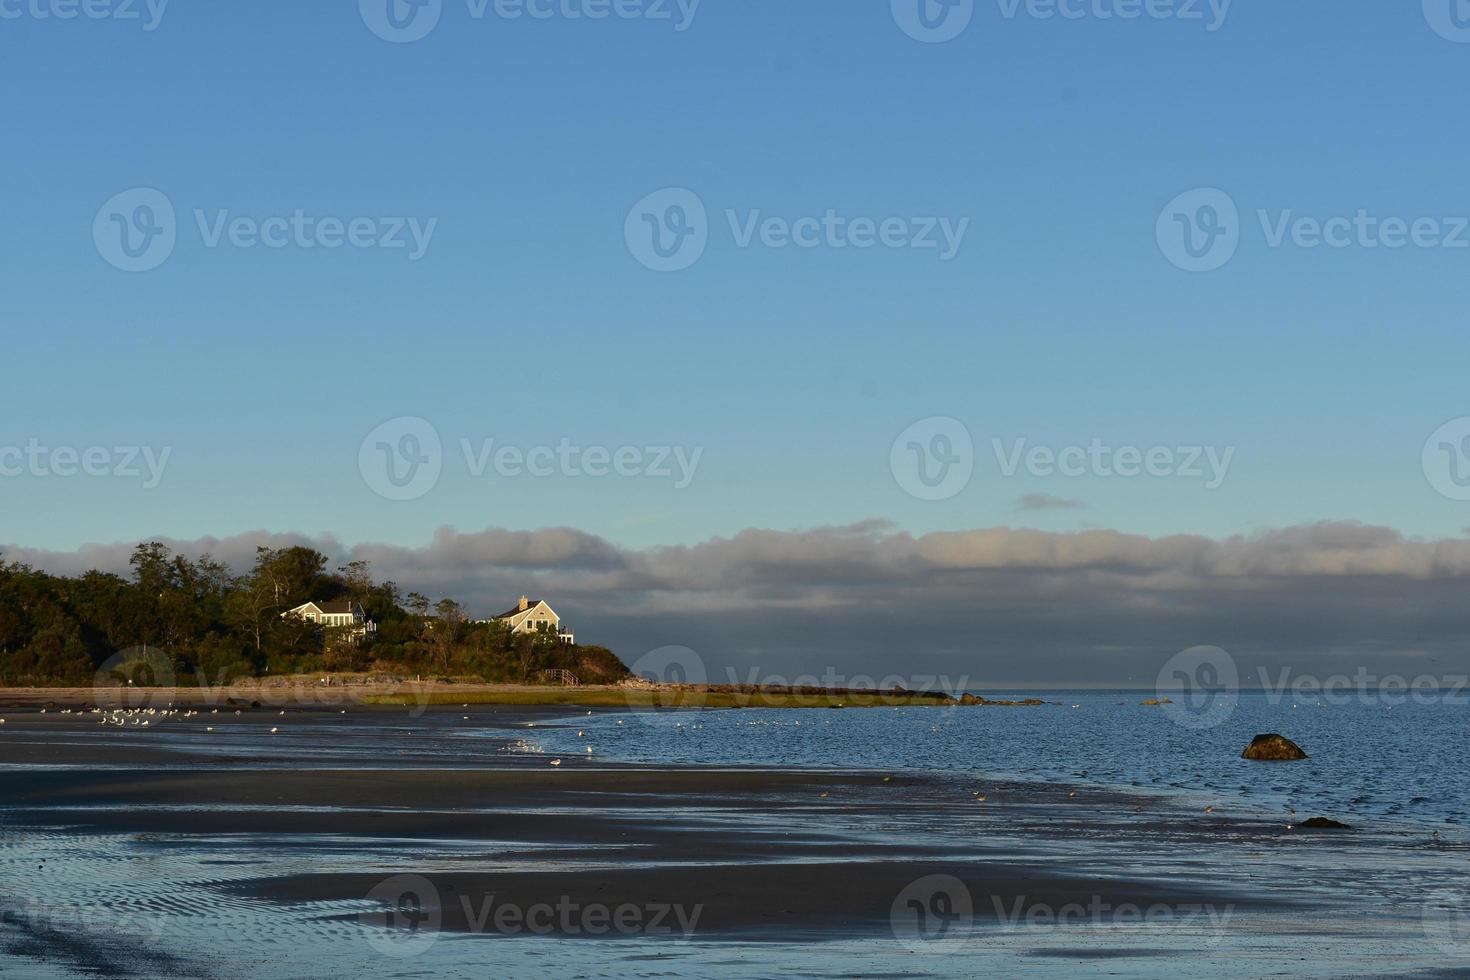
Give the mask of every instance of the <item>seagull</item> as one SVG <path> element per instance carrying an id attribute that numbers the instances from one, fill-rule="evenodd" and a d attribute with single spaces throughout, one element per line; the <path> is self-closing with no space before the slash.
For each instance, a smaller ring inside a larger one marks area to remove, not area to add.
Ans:
<path id="1" fill-rule="evenodd" d="M 559 766 L 563 763 L 561 759 L 555 759 L 550 762 L 550 765 L 555 766 Z"/>
<path id="2" fill-rule="evenodd" d="M 273 734 L 278 733 L 279 729 L 274 727 L 269 732 Z"/>

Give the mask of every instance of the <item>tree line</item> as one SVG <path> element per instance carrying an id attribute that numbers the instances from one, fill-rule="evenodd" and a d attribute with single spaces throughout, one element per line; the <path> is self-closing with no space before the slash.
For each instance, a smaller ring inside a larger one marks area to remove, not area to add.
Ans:
<path id="1" fill-rule="evenodd" d="M 118 653 L 139 648 L 167 657 L 179 684 L 223 684 L 239 679 L 321 672 L 369 672 L 518 683 L 536 681 L 545 669 L 569 669 L 586 682 L 616 681 L 627 675 L 627 668 L 605 647 L 564 645 L 554 633 L 512 634 L 504 624 L 471 622 L 457 601 L 447 598 L 434 602 L 416 591 L 403 596 L 396 582 L 375 580 L 368 562 L 356 561 L 329 572 L 329 557 L 307 547 L 258 548 L 253 568 L 241 576 L 207 554 L 192 561 L 157 542 L 140 544 L 130 556 L 130 577 L 94 570 L 75 577 L 58 576 L 0 558 L 0 683 L 13 686 L 85 685 Z M 326 628 L 284 613 L 308 601 L 356 600 L 379 626 L 372 639 L 355 638 L 348 629 Z"/>

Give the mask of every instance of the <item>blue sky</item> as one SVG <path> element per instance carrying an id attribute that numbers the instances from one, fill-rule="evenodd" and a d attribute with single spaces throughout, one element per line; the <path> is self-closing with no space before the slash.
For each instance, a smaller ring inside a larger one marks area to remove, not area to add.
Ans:
<path id="1" fill-rule="evenodd" d="M 887 0 L 704 0 L 686 31 L 665 20 L 473 17 L 464 0 L 445 0 L 437 27 L 413 44 L 376 37 L 354 2 L 219 4 L 171 0 L 153 31 L 136 20 L 36 17 L 52 0 L 7 0 L 0 23 L 7 145 L 0 244 L 8 370 L 0 446 L 169 448 L 163 480 L 23 474 L 0 479 L 7 518 L 0 540 L 45 549 L 162 535 L 184 538 L 266 529 L 418 545 L 436 528 L 577 526 L 627 547 L 688 543 L 753 527 L 793 529 L 882 517 L 911 532 L 1007 525 L 1221 536 L 1320 520 L 1359 520 L 1429 537 L 1460 536 L 1470 505 L 1434 492 L 1419 459 L 1431 431 L 1470 412 L 1463 383 L 1470 248 L 1272 247 L 1256 215 L 1436 218 L 1447 234 L 1469 209 L 1460 95 L 1470 48 L 1437 34 L 1418 5 L 1236 2 L 1217 31 L 1196 20 L 1097 18 L 1038 18 L 981 0 L 966 31 L 947 43 L 922 43 L 901 31 Z M 1229 476 L 1213 491 L 1191 478 L 1003 476 L 990 444 L 1234 447 Z M 946 262 L 933 249 L 739 247 L 725 213 L 969 222 L 960 251 Z M 702 449 L 688 488 L 658 477 L 470 475 L 459 443 Z M 438 221 L 421 259 L 397 248 L 208 247 L 194 212 L 260 221 L 300 211 L 313 218 Z M 977 446 L 971 482 L 944 501 L 918 500 L 890 472 L 890 445 L 911 423 L 937 415 L 961 420 Z M 1155 224 L 1171 199 L 1199 187 L 1225 190 L 1241 214 L 1238 252 L 1218 271 L 1182 272 L 1162 254 Z M 689 188 L 708 210 L 708 248 L 689 269 L 662 274 L 643 267 L 624 241 L 633 204 L 662 188 Z M 358 449 L 375 426 L 406 415 L 429 420 L 444 444 L 441 478 L 416 500 L 385 500 L 361 474 Z M 137 187 L 159 189 L 177 211 L 177 245 L 157 269 L 125 273 L 100 254 L 91 229 L 105 201 Z M 1019 511 L 1027 493 L 1077 501 L 1082 507 Z"/>

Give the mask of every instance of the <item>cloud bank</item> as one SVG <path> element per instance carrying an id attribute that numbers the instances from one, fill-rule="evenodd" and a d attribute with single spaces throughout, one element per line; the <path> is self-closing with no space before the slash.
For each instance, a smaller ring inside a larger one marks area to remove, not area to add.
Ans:
<path id="1" fill-rule="evenodd" d="M 1448 675 L 1470 671 L 1470 539 L 1411 539 L 1390 528 L 1325 522 L 1218 540 L 1195 536 L 1150 537 L 1105 530 L 1059 533 L 998 527 L 912 536 L 881 520 L 854 525 L 795 531 L 751 530 L 689 546 L 629 550 L 577 529 L 439 531 L 425 547 L 343 543 L 332 537 L 269 533 L 165 543 L 188 556 L 207 552 L 241 570 L 250 566 L 256 546 L 310 545 L 341 563 L 361 558 L 405 589 L 458 598 L 476 613 L 498 612 L 523 593 L 550 600 L 583 641 L 609 645 L 630 662 L 657 646 L 684 645 L 701 653 L 714 680 L 833 674 L 839 677 L 969 676 L 974 686 L 1083 685 L 1152 686 L 1158 669 L 1174 652 L 1197 645 L 1219 645 L 1234 653 L 1244 667 L 1338 673 L 1363 667 L 1383 673 Z M 3 557 L 67 575 L 94 568 L 127 574 L 132 541 L 62 553 L 6 546 Z"/>

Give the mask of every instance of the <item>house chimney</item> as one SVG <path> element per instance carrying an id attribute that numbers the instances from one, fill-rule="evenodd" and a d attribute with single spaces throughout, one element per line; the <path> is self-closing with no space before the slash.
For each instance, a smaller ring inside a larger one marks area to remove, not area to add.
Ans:
<path id="1" fill-rule="evenodd" d="M 528 597 L 524 596 L 520 596 L 518 611 L 524 612 L 528 609 L 529 605 Z"/>

